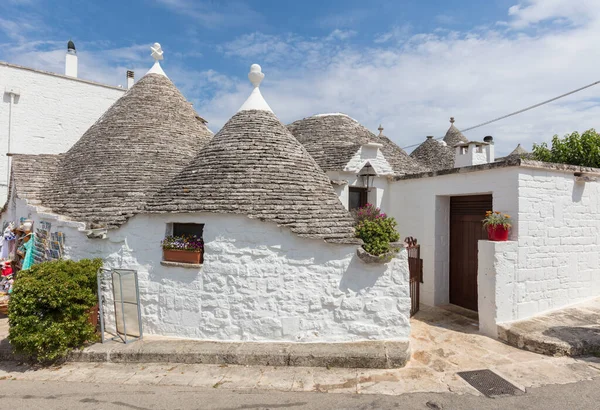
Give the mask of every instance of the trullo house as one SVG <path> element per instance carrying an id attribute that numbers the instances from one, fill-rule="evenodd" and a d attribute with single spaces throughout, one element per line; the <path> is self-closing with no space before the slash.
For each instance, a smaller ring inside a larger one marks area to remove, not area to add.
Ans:
<path id="1" fill-rule="evenodd" d="M 249 77 L 254 87 L 247 101 L 214 137 L 205 124 L 165 74 L 157 61 L 152 69 L 99 119 L 67 153 L 57 156 L 15 156 L 9 201 L 4 210 L 4 220 L 30 219 L 36 224 L 44 221 L 65 235 L 64 256 L 73 259 L 101 257 L 106 267 L 138 270 L 143 331 L 148 334 L 221 341 L 236 341 L 312 343 L 304 346 L 344 343 L 332 349 L 332 355 L 357 349 L 365 342 L 379 353 L 380 366 L 401 366 L 407 358 L 410 304 L 407 255 L 403 249 L 387 264 L 367 264 L 358 257 L 353 218 L 340 201 L 328 177 L 303 146 L 278 119 L 260 93 L 259 85 L 264 76 L 259 65 L 253 65 Z M 195 234 L 205 242 L 202 264 L 163 261 L 161 242 L 168 236 L 181 233 Z M 108 328 L 113 317 L 107 312 Z"/>

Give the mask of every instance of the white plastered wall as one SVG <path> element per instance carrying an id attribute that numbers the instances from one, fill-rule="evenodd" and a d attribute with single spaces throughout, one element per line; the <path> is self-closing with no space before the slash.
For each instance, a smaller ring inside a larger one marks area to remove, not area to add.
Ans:
<path id="1" fill-rule="evenodd" d="M 11 152 L 30 154 L 52 154 L 66 152 L 101 115 L 119 98 L 124 94 L 125 90 L 59 75 L 0 63 L 0 92 L 2 96 L 0 103 L 0 202 L 4 203 L 7 194 L 6 183 L 7 167 L 10 160 L 6 156 L 8 145 L 8 134 L 10 95 L 4 92 L 7 87 L 19 90 L 20 95 L 14 98 L 12 109 Z"/>
<path id="2" fill-rule="evenodd" d="M 548 169 L 530 169 L 520 168 L 519 181 L 518 246 L 518 261 L 517 282 L 515 292 L 516 309 L 514 319 L 523 319 L 550 310 L 556 309 L 600 295 L 600 182 L 576 182 L 573 172 L 561 172 Z"/>
<path id="3" fill-rule="evenodd" d="M 405 179 L 390 183 L 389 194 L 388 214 L 396 219 L 401 238 L 409 236 L 416 237 L 421 246 L 421 257 L 423 261 L 424 281 L 421 285 L 421 302 L 430 305 L 441 305 L 449 303 L 449 221 L 451 196 L 488 194 L 493 194 L 493 209 L 517 216 L 518 202 L 518 168 L 508 167 L 472 172 L 460 172 L 432 177 Z M 518 226 L 511 233 L 511 238 L 516 238 L 518 234 Z"/>
<path id="4" fill-rule="evenodd" d="M 4 219 L 26 216 L 37 222 L 44 220 L 51 222 L 53 231 L 63 231 L 66 236 L 66 256 L 73 259 L 102 257 L 107 268 L 134 269 L 138 271 L 144 333 L 211 340 L 254 340 L 259 341 L 338 342 L 368 340 L 406 340 L 410 333 L 409 315 L 410 309 L 407 254 L 403 249 L 391 263 L 383 265 L 363 263 L 356 255 L 356 246 L 333 244 L 298 237 L 285 228 L 236 215 L 220 214 L 187 214 L 137 215 L 117 231 L 110 231 L 106 239 L 88 239 L 76 223 L 58 221 L 50 215 L 38 214 L 34 208 L 17 199 L 5 214 Z M 164 238 L 167 224 L 175 222 L 204 223 L 205 257 L 203 267 L 195 269 L 161 265 L 162 254 L 160 241 Z M 109 308 L 107 312 L 108 329 L 114 328 L 114 320 Z"/>

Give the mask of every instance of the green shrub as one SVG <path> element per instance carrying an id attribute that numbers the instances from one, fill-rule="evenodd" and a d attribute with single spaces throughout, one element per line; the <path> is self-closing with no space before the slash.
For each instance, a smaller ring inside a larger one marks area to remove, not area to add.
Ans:
<path id="1" fill-rule="evenodd" d="M 82 347 L 86 343 L 96 340 L 95 330 L 89 322 L 89 309 L 97 304 L 97 291 L 96 272 L 102 265 L 101 259 L 85 259 L 78 262 L 67 260 L 52 261 L 34 265 L 29 269 L 18 273 L 9 304 L 9 341 L 15 352 L 43 363 L 51 362 L 64 357 L 73 349 Z"/>
<path id="2" fill-rule="evenodd" d="M 593 128 L 581 134 L 575 132 L 560 139 L 556 134 L 552 140 L 552 147 L 548 149 L 548 145 L 545 142 L 539 145 L 533 144 L 533 158 L 540 161 L 575 165 L 600 168 L 600 136 Z"/>
<path id="3" fill-rule="evenodd" d="M 379 208 L 376 208 L 372 205 L 368 204 L 357 211 L 358 222 L 356 226 L 356 236 L 364 241 L 363 248 L 369 253 L 373 255 L 380 255 L 391 251 L 390 242 L 395 242 L 399 240 L 400 236 L 396 229 L 397 224 L 394 218 L 389 217 L 385 214 L 381 212 Z"/>

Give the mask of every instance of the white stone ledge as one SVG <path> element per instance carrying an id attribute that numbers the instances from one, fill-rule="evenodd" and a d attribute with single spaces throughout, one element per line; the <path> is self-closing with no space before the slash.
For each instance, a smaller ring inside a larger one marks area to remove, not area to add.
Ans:
<path id="1" fill-rule="evenodd" d="M 196 264 L 179 262 L 165 261 L 160 261 L 161 265 L 164 266 L 176 267 L 189 268 L 197 269 L 202 267 L 204 265 L 200 264 Z"/>

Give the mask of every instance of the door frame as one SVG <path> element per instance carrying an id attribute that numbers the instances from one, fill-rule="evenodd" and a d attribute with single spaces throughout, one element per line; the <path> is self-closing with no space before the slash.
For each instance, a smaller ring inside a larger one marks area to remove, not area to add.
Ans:
<path id="1" fill-rule="evenodd" d="M 477 244 L 479 240 L 487 238 L 480 222 L 485 216 L 485 211 L 493 209 L 493 194 L 471 194 L 469 195 L 458 195 L 449 197 L 448 240 L 448 302 L 469 310 L 478 311 L 478 263 L 477 265 L 478 253 Z M 468 231 L 466 232 L 476 236 L 477 243 L 474 244 L 474 249 L 470 247 L 456 249 L 457 244 L 453 241 L 460 241 L 461 245 L 465 243 L 464 233 L 460 239 L 454 238 L 452 233 L 453 229 L 452 225 L 453 221 L 452 204 L 454 198 L 462 198 L 469 199 L 462 208 L 476 208 L 482 215 L 467 212 L 460 212 L 454 217 L 458 219 L 464 219 L 464 222 L 470 226 L 475 223 L 477 227 L 481 227 L 481 232 Z M 454 294 L 454 300 L 452 300 L 453 294 L 453 290 L 458 291 L 457 287 L 453 287 L 453 273 L 456 281 L 456 271 L 453 271 L 453 259 L 459 256 L 452 252 L 453 246 L 455 251 L 461 251 L 469 255 L 469 261 L 462 261 L 466 265 L 465 269 L 469 269 L 470 263 L 471 274 L 471 278 L 462 279 L 475 281 L 466 287 L 472 288 L 463 295 Z M 461 305 L 458 303 L 457 296 L 464 298 Z M 473 253 L 476 260 L 472 262 Z"/>

